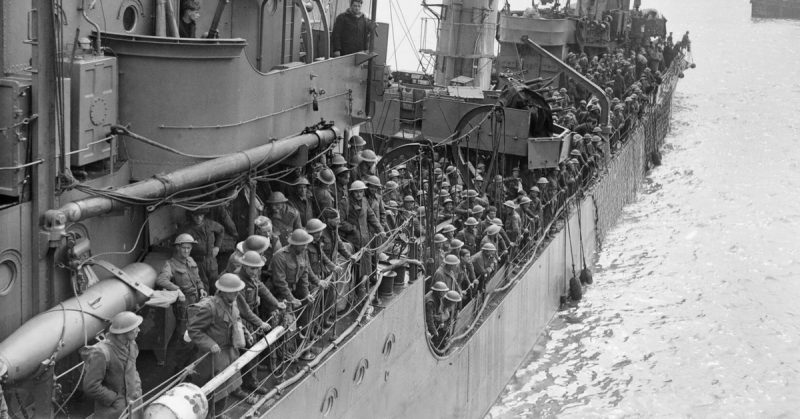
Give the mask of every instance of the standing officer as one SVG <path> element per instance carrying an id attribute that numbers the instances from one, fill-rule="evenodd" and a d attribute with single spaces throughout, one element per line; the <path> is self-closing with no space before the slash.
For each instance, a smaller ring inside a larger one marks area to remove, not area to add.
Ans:
<path id="1" fill-rule="evenodd" d="M 187 310 L 190 305 L 196 303 L 206 296 L 208 291 L 200 276 L 198 266 L 190 255 L 194 244 L 197 243 L 191 235 L 183 233 L 177 236 L 174 242 L 175 251 L 172 258 L 166 261 L 156 280 L 157 287 L 168 290 L 181 292 L 174 306 L 173 311 L 176 319 L 176 323 L 170 344 L 171 351 L 175 356 L 175 369 L 180 370 L 191 362 L 194 350 L 194 346 L 190 343 L 185 342 L 183 338 L 187 327 L 188 317 Z"/>
<path id="2" fill-rule="evenodd" d="M 209 211 L 203 207 L 189 213 L 190 220 L 180 229 L 180 233 L 186 233 L 192 236 L 197 242 L 192 249 L 191 255 L 199 268 L 200 275 L 206 284 L 206 288 L 210 288 L 210 286 L 217 279 L 218 273 L 217 256 L 224 237 L 224 230 L 223 226 L 215 221 L 205 218 Z"/>
<path id="3" fill-rule="evenodd" d="M 424 299 L 426 319 L 427 335 L 429 339 L 433 338 L 437 333 L 437 326 L 441 321 L 441 315 L 444 310 L 443 297 L 449 290 L 444 282 L 438 281 L 433 284 L 430 291 L 425 294 Z"/>
<path id="4" fill-rule="evenodd" d="M 81 349 L 81 354 L 84 360 L 85 375 L 83 381 L 83 392 L 94 400 L 94 418 L 117 418 L 142 395 L 141 382 L 139 375 L 136 369 L 136 361 L 139 351 L 135 340 L 139 332 L 139 326 L 142 322 L 143 318 L 129 311 L 125 311 L 116 315 L 112 318 L 109 333 L 105 339 L 92 346 L 88 346 Z"/>
<path id="5" fill-rule="evenodd" d="M 290 233 L 295 229 L 302 227 L 300 216 L 297 210 L 288 205 L 288 200 L 282 192 L 273 192 L 269 197 L 266 202 L 270 211 L 267 215 L 272 221 L 274 230 L 282 243 L 285 243 Z"/>

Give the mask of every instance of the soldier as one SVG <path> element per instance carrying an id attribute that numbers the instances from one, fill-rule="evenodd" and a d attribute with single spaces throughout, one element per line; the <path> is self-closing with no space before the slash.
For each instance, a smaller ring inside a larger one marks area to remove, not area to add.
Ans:
<path id="1" fill-rule="evenodd" d="M 522 220 L 517 210 L 519 206 L 511 200 L 504 202 L 503 206 L 507 223 L 507 232 L 509 243 L 517 243 L 522 234 Z"/>
<path id="2" fill-rule="evenodd" d="M 389 227 L 387 221 L 386 209 L 381 192 L 382 187 L 380 179 L 374 175 L 367 175 L 364 181 L 368 188 L 365 195 L 370 206 L 373 211 L 378 218 L 381 225 L 384 231 L 388 231 Z"/>
<path id="3" fill-rule="evenodd" d="M 441 321 L 441 315 L 444 309 L 444 296 L 449 290 L 444 282 L 438 281 L 431 286 L 431 290 L 426 293 L 424 298 L 426 319 L 427 335 L 429 339 L 433 338 L 437 333 L 437 329 L 436 327 Z"/>
<path id="4" fill-rule="evenodd" d="M 197 366 L 197 375 L 196 380 L 198 385 L 202 385 L 226 368 L 238 358 L 239 352 L 234 341 L 234 335 L 241 336 L 241 330 L 236 330 L 241 319 L 237 301 L 238 293 L 246 287 L 237 274 L 225 273 L 215 283 L 217 291 L 213 297 L 204 299 L 189 307 L 189 317 L 188 332 L 191 339 L 200 349 L 204 353 L 210 353 Z M 233 395 L 241 398 L 247 402 L 255 402 L 254 398 L 245 393 L 239 388 L 242 384 L 241 374 L 237 372 L 217 389 L 210 398 L 212 410 L 208 413 L 213 417 L 221 414 L 225 409 L 228 396 Z"/>
<path id="5" fill-rule="evenodd" d="M 254 234 L 241 241 L 236 244 L 234 252 L 229 259 L 226 266 L 225 273 L 237 273 L 241 267 L 242 257 L 247 251 L 256 251 L 261 257 L 271 247 L 271 243 L 268 238 L 259 234 Z"/>
<path id="6" fill-rule="evenodd" d="M 296 209 L 288 205 L 288 200 L 282 192 L 273 192 L 266 201 L 269 212 L 267 215 L 272 221 L 274 230 L 280 239 L 282 243 L 286 243 L 289 235 L 292 231 L 302 226 L 299 214 Z"/>
<path id="7" fill-rule="evenodd" d="M 204 281 L 208 290 L 218 276 L 218 267 L 216 259 L 224 236 L 224 229 L 221 224 L 206 218 L 209 210 L 201 208 L 189 213 L 189 221 L 179 229 L 180 232 L 189 234 L 197 243 L 192 249 L 191 256 L 197 264 L 201 277 Z"/>
<path id="8" fill-rule="evenodd" d="M 478 221 L 473 217 L 468 217 L 464 223 L 464 228 L 456 234 L 456 238 L 460 240 L 464 243 L 464 247 L 474 253 L 477 249 L 477 247 L 479 240 L 478 234 L 476 230 L 476 226 L 478 225 Z"/>
<path id="9" fill-rule="evenodd" d="M 306 224 L 305 231 L 310 234 L 313 240 L 308 246 L 308 253 L 311 269 L 318 278 L 327 278 L 331 273 L 342 274 L 342 269 L 335 264 L 323 247 L 322 234 L 326 229 L 327 225 L 317 218 L 312 218 Z M 334 303 L 334 296 L 333 292 L 325 290 L 322 294 L 322 298 L 317 301 L 317 306 L 321 309 L 316 312 L 323 312 L 323 327 L 328 327 L 332 325 L 332 319 Z"/>
<path id="10" fill-rule="evenodd" d="M 470 258 L 475 272 L 476 278 L 479 284 L 478 288 L 481 293 L 485 292 L 486 284 L 494 273 L 497 267 L 496 265 L 497 261 L 496 256 L 497 252 L 497 248 L 492 242 L 486 242 L 481 246 L 481 250 Z"/>
<path id="11" fill-rule="evenodd" d="M 290 187 L 293 193 L 289 193 L 289 205 L 296 210 L 299 215 L 301 224 L 305 224 L 310 219 L 314 217 L 313 205 L 310 199 L 309 194 L 308 187 L 310 184 L 308 180 L 305 176 L 300 176 Z"/>
<path id="12" fill-rule="evenodd" d="M 349 145 L 348 152 L 348 161 L 357 163 L 359 153 L 364 150 L 364 149 L 367 144 L 365 140 L 361 136 L 357 135 L 352 135 L 348 141 Z"/>
<path id="13" fill-rule="evenodd" d="M 320 232 L 319 242 L 322 253 L 337 266 L 345 261 L 354 257 L 351 251 L 351 245 L 342 241 L 338 233 L 341 221 L 339 213 L 334 209 L 330 208 L 323 211 L 320 217 L 327 227 Z M 349 284 L 343 281 L 341 277 L 342 272 L 338 272 L 334 269 L 337 274 L 335 283 L 336 289 L 335 295 L 346 295 L 347 288 Z M 340 298 L 335 303 L 337 312 L 343 312 L 346 308 L 347 298 Z"/>
<path id="14" fill-rule="evenodd" d="M 174 253 L 172 258 L 166 261 L 156 280 L 156 287 L 163 289 L 180 292 L 178 298 L 173 307 L 176 322 L 171 341 L 168 346 L 172 348 L 171 352 L 175 355 L 175 370 L 182 369 L 191 362 L 195 347 L 190 343 L 185 342 L 183 338 L 186 331 L 188 320 L 188 307 L 208 295 L 208 291 L 200 276 L 198 266 L 190 255 L 193 247 L 197 242 L 188 234 L 183 233 L 177 236 L 174 242 Z"/>
<path id="15" fill-rule="evenodd" d="M 306 329 L 314 317 L 313 308 L 315 298 L 311 291 L 315 288 L 327 289 L 329 285 L 328 281 L 318 277 L 311 268 L 308 253 L 308 245 L 313 242 L 313 237 L 303 229 L 295 229 L 288 239 L 289 244 L 275 253 L 270 265 L 271 277 L 271 287 L 276 298 L 287 300 L 296 312 L 299 308 L 298 325 L 301 329 Z M 310 350 L 302 355 L 303 360 L 313 360 L 316 355 Z"/>
<path id="16" fill-rule="evenodd" d="M 444 258 L 443 262 L 440 266 L 434 273 L 432 278 L 432 282 L 435 283 L 439 281 L 443 282 L 447 285 L 449 289 L 457 292 L 461 295 L 463 292 L 459 283 L 459 269 L 460 261 L 459 257 L 448 253 Z"/>
<path id="17" fill-rule="evenodd" d="M 120 416 L 128 409 L 139 403 L 139 399 L 142 395 L 141 381 L 135 365 L 139 350 L 135 340 L 139 332 L 139 325 L 144 321 L 142 317 L 128 311 L 124 311 L 114 316 L 105 339 L 94 345 L 82 348 L 80 352 L 84 362 L 83 392 L 94 400 L 94 418 L 116 418 Z"/>
<path id="18" fill-rule="evenodd" d="M 421 226 L 417 216 L 417 209 L 415 208 L 416 202 L 412 196 L 408 195 L 403 198 L 403 207 L 399 212 L 397 218 L 397 224 L 402 225 L 407 222 L 408 222 L 406 229 L 408 237 L 418 237 L 421 233 Z"/>
<path id="19" fill-rule="evenodd" d="M 372 233 L 377 233 L 383 240 L 387 236 L 376 215 L 370 207 L 364 195 L 367 186 L 361 181 L 354 181 L 349 188 L 350 194 L 348 206 L 340 231 L 343 233 L 344 239 L 351 243 L 356 251 L 366 247 L 371 240 Z M 372 256 L 366 253 L 360 259 L 358 274 L 357 273 L 358 283 L 356 290 L 356 297 L 359 301 L 366 293 L 366 282 L 360 279 L 372 273 Z"/>
<path id="20" fill-rule="evenodd" d="M 461 248 L 458 252 L 458 256 L 460 260 L 460 285 L 464 292 L 464 299 L 463 304 L 466 305 L 477 293 L 478 283 L 475 271 L 471 261 L 471 253 L 469 250 Z"/>
<path id="21" fill-rule="evenodd" d="M 334 184 L 336 183 L 336 178 L 332 170 L 328 168 L 324 168 L 317 172 L 314 178 L 314 184 L 312 188 L 313 205 L 316 213 L 318 214 L 327 208 L 335 208 Z"/>
<path id="22" fill-rule="evenodd" d="M 274 311 L 287 308 L 284 302 L 279 302 L 267 288 L 261 280 L 261 269 L 265 263 L 264 259 L 257 251 L 249 250 L 242 257 L 242 269 L 237 273 L 238 277 L 243 283 L 245 287 L 237 294 L 237 307 L 243 320 L 243 324 L 250 334 L 260 329 L 265 331 L 271 328 L 270 324 L 262 320 L 256 313 L 263 313 L 265 318 L 269 319 Z M 258 385 L 256 362 L 252 362 L 243 369 L 243 384 L 245 389 L 260 394 L 266 394 L 268 390 Z"/>
<path id="23" fill-rule="evenodd" d="M 382 196 L 385 202 L 392 201 L 401 202 L 403 198 L 399 191 L 399 187 L 397 181 L 389 180 L 384 186 L 384 192 Z M 393 172 L 397 172 L 394 169 Z"/>
<path id="24" fill-rule="evenodd" d="M 350 169 L 346 167 L 339 167 L 333 171 L 336 175 L 335 198 L 336 205 L 335 208 L 341 214 L 345 213 L 346 209 L 348 208 L 349 202 L 348 186 L 350 177 Z"/>
<path id="25" fill-rule="evenodd" d="M 358 155 L 358 162 L 351 176 L 351 181 L 362 180 L 360 181 L 365 181 L 368 176 L 376 174 L 375 169 L 375 165 L 378 161 L 378 157 L 374 151 L 368 149 L 361 151 Z"/>
<path id="26" fill-rule="evenodd" d="M 443 310 L 441 315 L 439 324 L 437 324 L 437 333 L 432 341 L 435 346 L 440 349 L 444 349 L 446 346 L 455 328 L 458 310 L 462 301 L 462 296 L 458 291 L 450 290 L 445 293 Z"/>

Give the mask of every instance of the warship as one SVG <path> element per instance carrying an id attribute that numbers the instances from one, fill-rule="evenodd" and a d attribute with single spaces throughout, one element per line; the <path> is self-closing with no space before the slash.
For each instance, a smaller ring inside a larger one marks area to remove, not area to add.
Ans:
<path id="1" fill-rule="evenodd" d="M 6 0 L 0 5 L 3 39 L 0 154 L 0 386 L 10 417 L 86 417 L 92 409 L 80 386 L 85 367 L 78 350 L 102 340 L 112 316 L 127 310 L 142 314 L 138 364 L 144 395 L 127 406 L 122 417 L 205 418 L 215 390 L 229 378 L 259 365 L 256 400 L 234 400 L 223 413 L 233 417 L 480 417 L 486 413 L 566 298 L 580 299 L 579 271 L 585 275 L 604 237 L 660 157 L 659 150 L 669 130 L 673 91 L 692 59 L 682 48 L 660 74 L 661 82 L 636 115 L 630 115 L 623 130 L 611 125 L 612 101 L 604 88 L 566 62 L 572 53 L 609 54 L 667 36 L 665 18 L 625 0 L 596 0 L 515 12 L 493 0 L 445 1 L 437 5 L 423 4 L 435 25 L 437 48 L 422 51 L 434 64 L 434 73 L 393 71 L 387 63 L 390 25 L 377 22 L 366 50 L 340 56 L 330 53 L 332 18 L 346 11 L 349 2 L 269 0 L 206 1 L 197 23 L 198 38 L 179 37 L 180 3 L 172 0 Z M 347 303 L 328 326 L 319 315 L 303 325 L 287 314 L 267 334 L 257 336 L 241 357 L 207 383 L 192 383 L 192 366 L 170 370 L 176 319 L 172 310 L 157 303 L 156 278 L 189 211 L 230 209 L 236 234 L 229 234 L 230 250 L 257 230 L 253 225 L 268 203 L 267 196 L 297 178 L 314 178 L 338 156 L 356 156 L 351 138 L 360 137 L 381 157 L 375 169 L 384 186 L 397 168 L 409 167 L 404 187 L 416 184 L 413 209 L 393 208 L 399 219 L 383 238 L 377 235 L 330 277 Z M 554 192 L 530 233 L 518 238 L 485 281 L 482 292 L 456 311 L 447 336 L 438 340 L 427 332 L 425 306 L 434 236 L 449 222 L 438 220 L 436 163 L 449 160 L 465 190 L 488 191 L 476 179 L 520 173 L 513 181 L 528 185 L 568 161 L 574 132 L 553 120 L 567 105 L 553 93 L 561 87 L 580 92 L 597 108 L 603 161 L 581 175 L 580 186 Z M 358 260 L 376 259 L 377 269 L 355 276 Z M 381 1 L 363 2 L 374 23 Z M 363 296 L 348 286 L 357 280 L 367 285 Z"/>
<path id="2" fill-rule="evenodd" d="M 800 19 L 800 2 L 796 0 L 751 0 L 752 12 L 752 18 Z"/>

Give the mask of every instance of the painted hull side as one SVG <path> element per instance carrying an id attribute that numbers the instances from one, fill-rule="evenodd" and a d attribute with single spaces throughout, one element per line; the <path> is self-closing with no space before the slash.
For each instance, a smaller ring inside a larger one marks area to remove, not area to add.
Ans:
<path id="1" fill-rule="evenodd" d="M 594 206 L 590 197 L 581 203 L 583 234 L 578 234 L 579 224 L 577 214 L 571 216 L 569 229 L 562 229 L 549 244 L 538 258 L 525 266 L 525 275 L 464 346 L 445 359 L 438 359 L 431 355 L 425 339 L 422 281 L 415 283 L 319 367 L 316 371 L 288 393 L 267 413 L 266 417 L 406 418 L 411 417 L 463 418 L 480 417 L 496 398 L 537 340 L 558 307 L 571 267 L 570 250 L 578 268 L 582 235 L 586 257 L 591 258 L 595 250 L 593 230 Z M 365 358 L 369 366 L 361 385 L 354 384 L 356 368 Z M 327 394 L 336 393 L 336 400 L 330 413 L 324 417 L 322 408 Z M 395 339 L 391 353 L 386 357 L 382 352 L 385 341 L 393 334 Z"/>

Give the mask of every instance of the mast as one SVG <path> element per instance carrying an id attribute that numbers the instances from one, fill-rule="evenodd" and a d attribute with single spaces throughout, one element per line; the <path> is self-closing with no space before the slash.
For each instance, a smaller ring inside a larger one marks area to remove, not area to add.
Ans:
<path id="1" fill-rule="evenodd" d="M 439 32 L 439 36 L 436 53 L 437 59 L 435 70 L 435 83 L 439 85 L 449 85 L 451 80 L 460 76 L 472 78 L 472 86 L 488 89 L 491 81 L 492 61 L 495 56 L 495 48 L 494 41 L 498 16 L 497 0 L 445 0 L 442 9 Z"/>

